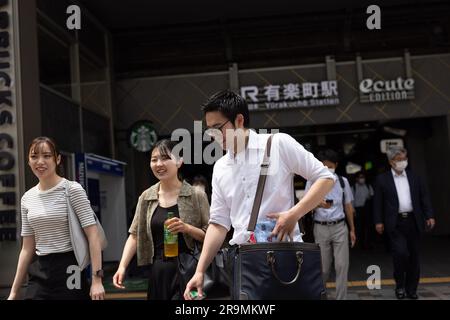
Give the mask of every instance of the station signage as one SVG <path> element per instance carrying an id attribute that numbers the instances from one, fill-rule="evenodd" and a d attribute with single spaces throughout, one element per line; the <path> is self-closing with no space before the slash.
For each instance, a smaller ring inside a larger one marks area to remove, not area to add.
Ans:
<path id="1" fill-rule="evenodd" d="M 337 80 L 330 80 L 332 81 L 311 82 L 280 84 L 272 84 L 261 87 L 255 86 L 242 86 L 240 89 L 241 96 L 246 99 L 250 111 L 263 110 L 270 110 L 296 108 L 327 106 L 338 105 L 339 103 Z"/>
<path id="2" fill-rule="evenodd" d="M 394 147 L 404 147 L 404 144 L 403 139 L 384 139 L 380 141 L 380 151 L 385 154 L 389 148 Z"/>
<path id="3" fill-rule="evenodd" d="M 368 78 L 362 80 L 359 85 L 360 102 L 365 103 L 387 102 L 394 101 L 398 101 L 414 99 L 414 79 L 410 78 L 403 79 L 402 77 L 398 77 L 397 79 L 393 80 L 375 80 Z"/>

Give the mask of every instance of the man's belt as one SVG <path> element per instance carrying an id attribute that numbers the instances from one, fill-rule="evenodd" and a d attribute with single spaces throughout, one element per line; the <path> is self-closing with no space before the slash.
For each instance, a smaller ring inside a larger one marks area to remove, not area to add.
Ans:
<path id="1" fill-rule="evenodd" d="M 342 218 L 342 219 L 334 221 L 320 221 L 314 220 L 314 223 L 322 225 L 335 225 L 340 223 L 346 220 L 344 219 L 346 218 Z"/>
<path id="2" fill-rule="evenodd" d="M 398 213 L 400 217 L 405 218 L 407 218 L 410 214 L 411 216 L 412 212 L 402 212 Z"/>

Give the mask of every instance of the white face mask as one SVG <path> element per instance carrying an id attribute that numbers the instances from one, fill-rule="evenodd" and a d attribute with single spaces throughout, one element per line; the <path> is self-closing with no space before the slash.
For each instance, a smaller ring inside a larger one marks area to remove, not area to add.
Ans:
<path id="1" fill-rule="evenodd" d="M 405 170 L 408 164 L 408 161 L 406 160 L 402 160 L 404 161 L 399 161 L 395 163 L 395 168 L 396 170 L 401 172 Z"/>
<path id="2" fill-rule="evenodd" d="M 334 174 L 335 172 L 335 168 L 328 168 L 329 171 Z"/>

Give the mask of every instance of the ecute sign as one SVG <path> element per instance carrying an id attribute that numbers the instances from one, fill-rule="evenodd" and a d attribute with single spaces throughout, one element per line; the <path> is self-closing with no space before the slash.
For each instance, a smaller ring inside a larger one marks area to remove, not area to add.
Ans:
<path id="1" fill-rule="evenodd" d="M 414 79 L 410 78 L 404 79 L 399 76 L 396 80 L 380 81 L 382 80 L 375 81 L 371 79 L 367 78 L 362 80 L 359 85 L 360 97 L 360 101 L 363 103 L 390 101 L 398 101 L 405 100 L 414 99 Z"/>

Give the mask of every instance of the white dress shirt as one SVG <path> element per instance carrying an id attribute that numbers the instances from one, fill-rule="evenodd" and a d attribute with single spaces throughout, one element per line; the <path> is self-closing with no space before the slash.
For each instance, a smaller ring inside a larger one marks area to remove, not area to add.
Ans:
<path id="1" fill-rule="evenodd" d="M 332 174 L 336 177 L 336 181 L 332 189 L 325 197 L 325 199 L 333 200 L 333 203 L 331 207 L 327 209 L 323 208 L 319 208 L 315 209 L 314 214 L 314 220 L 325 222 L 337 221 L 341 219 L 345 218 L 344 206 L 342 205 L 343 191 L 345 195 L 345 201 L 347 205 L 353 201 L 353 194 L 347 178 L 343 177 L 344 185 L 344 192 L 336 175 L 337 174 Z M 312 184 L 311 181 L 308 181 L 305 187 L 306 193 L 310 188 Z"/>
<path id="2" fill-rule="evenodd" d="M 251 235 L 247 230 L 260 173 L 260 165 L 263 159 L 265 147 L 269 134 L 258 134 L 250 130 L 248 144 L 245 150 L 234 155 L 230 151 L 216 162 L 213 169 L 212 186 L 212 201 L 210 211 L 210 223 L 218 224 L 229 230 L 232 224 L 234 230 L 234 235 L 230 241 L 230 245 L 246 243 Z M 327 168 L 293 138 L 287 134 L 279 133 L 273 136 L 271 150 L 269 170 L 265 185 L 262 202 L 257 220 L 266 219 L 266 214 L 284 212 L 294 206 L 294 198 L 293 179 L 294 173 L 300 175 L 309 180 L 316 180 L 320 178 L 334 178 Z M 294 241 L 303 241 L 297 224 L 294 231 Z"/>
<path id="3" fill-rule="evenodd" d="M 405 169 L 399 176 L 391 167 L 392 176 L 393 174 L 394 181 L 398 196 L 399 204 L 399 213 L 406 212 L 412 212 L 413 208 L 411 196 L 409 183 Z"/>

